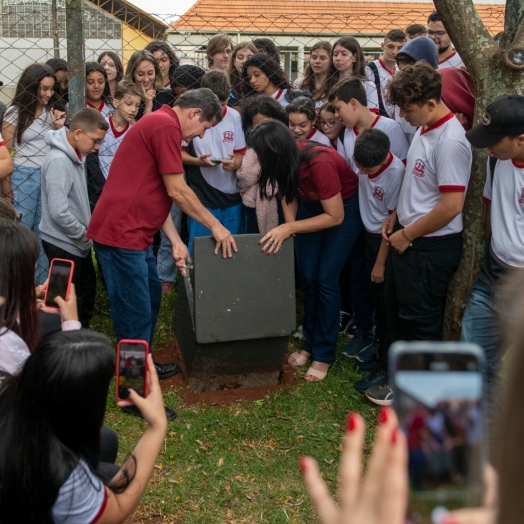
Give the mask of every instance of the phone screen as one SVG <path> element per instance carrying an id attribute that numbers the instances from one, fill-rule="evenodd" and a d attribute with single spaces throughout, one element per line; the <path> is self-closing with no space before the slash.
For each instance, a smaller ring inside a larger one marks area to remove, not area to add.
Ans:
<path id="1" fill-rule="evenodd" d="M 465 507 L 478 506 L 482 499 L 483 488 L 482 477 L 482 455 L 483 428 L 482 405 L 483 377 L 475 355 L 442 354 L 402 355 L 395 373 L 395 402 L 400 424 L 407 437 L 409 456 L 409 472 L 411 488 L 411 498 L 409 520 L 415 524 L 438 524 L 440 516 L 449 510 Z"/>
<path id="2" fill-rule="evenodd" d="M 133 343 L 125 343 L 123 342 L 119 344 L 118 360 L 117 364 L 118 368 L 118 393 L 117 398 L 126 400 L 129 396 L 129 387 L 145 398 L 146 394 L 145 388 L 146 372 L 146 364 L 147 348 L 146 344 L 141 342 Z"/>
<path id="3" fill-rule="evenodd" d="M 72 268 L 72 264 L 69 262 L 53 259 L 50 272 L 48 285 L 45 300 L 45 305 L 47 306 L 56 308 L 58 306 L 54 299 L 59 296 L 65 300 L 70 280 L 70 275 Z"/>

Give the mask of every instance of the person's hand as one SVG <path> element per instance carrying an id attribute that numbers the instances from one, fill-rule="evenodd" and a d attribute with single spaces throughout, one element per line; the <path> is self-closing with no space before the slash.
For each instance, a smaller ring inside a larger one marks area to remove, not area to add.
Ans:
<path id="1" fill-rule="evenodd" d="M 385 268 L 385 264 L 383 263 L 376 262 L 372 269 L 371 276 L 371 281 L 378 284 L 384 282 Z"/>
<path id="2" fill-rule="evenodd" d="M 382 237 L 387 245 L 389 246 L 390 245 L 389 240 L 389 238 L 393 231 L 395 225 L 396 217 L 396 213 L 393 213 L 386 218 L 383 223 L 381 233 L 382 231 Z"/>
<path id="3" fill-rule="evenodd" d="M 213 162 L 208 158 L 211 157 L 211 154 L 203 154 L 199 156 L 200 163 L 200 167 L 214 167 L 218 165 L 218 163 L 217 162 Z"/>
<path id="4" fill-rule="evenodd" d="M 211 232 L 216 241 L 216 244 L 214 252 L 215 256 L 219 251 L 221 247 L 223 258 L 230 258 L 233 256 L 233 252 L 237 253 L 238 249 L 236 243 L 230 231 L 225 228 L 217 219 L 214 226 L 211 230 Z"/>
<path id="5" fill-rule="evenodd" d="M 229 160 L 224 159 L 222 163 L 222 166 L 225 172 L 232 172 L 235 168 L 235 159 L 233 154 L 229 154 L 230 158 Z"/>
<path id="6" fill-rule="evenodd" d="M 468 120 L 466 116 L 462 113 L 455 113 L 455 116 L 459 121 L 462 125 L 466 125 L 468 122 Z"/>
<path id="7" fill-rule="evenodd" d="M 55 314 L 59 314 L 61 319 L 61 324 L 69 320 L 79 320 L 78 315 L 77 301 L 76 292 L 74 284 L 71 284 L 67 298 L 67 300 L 57 296 L 54 300 L 58 307 L 58 309 L 46 306 L 41 300 L 40 303 L 40 309 L 46 313 Z M 42 288 L 47 289 L 48 280 L 43 285 L 37 287 L 37 294 L 41 287 Z"/>
<path id="8" fill-rule="evenodd" d="M 14 200 L 14 195 L 12 191 L 11 189 L 11 191 L 3 193 L 2 198 L 8 202 L 8 203 L 13 204 Z"/>
<path id="9" fill-rule="evenodd" d="M 116 402 L 121 408 L 132 404 L 136 405 L 149 427 L 154 428 L 166 428 L 167 422 L 160 385 L 156 369 L 154 364 L 152 355 L 148 354 L 147 358 L 148 374 L 148 394 L 146 398 L 140 396 L 137 392 L 130 388 L 129 391 L 129 400 L 123 400 Z"/>
<path id="10" fill-rule="evenodd" d="M 153 99 L 155 98 L 156 94 L 156 90 L 152 88 L 146 90 L 143 85 L 141 85 L 143 93 L 144 107 L 144 113 L 148 113 L 152 111 L 153 103 Z"/>
<path id="11" fill-rule="evenodd" d="M 498 502 L 497 498 L 498 488 L 498 476 L 495 469 L 489 464 L 485 466 L 484 475 L 484 480 L 485 488 L 483 508 L 472 508 L 456 510 L 449 513 L 441 524 L 496 524 L 497 518 L 497 512 Z"/>
<path id="12" fill-rule="evenodd" d="M 389 243 L 391 246 L 397 253 L 402 254 L 404 253 L 406 249 L 412 245 L 412 242 L 403 235 L 403 230 L 398 230 L 389 237 Z"/>
<path id="13" fill-rule="evenodd" d="M 272 253 L 276 255 L 280 249 L 283 243 L 288 237 L 292 235 L 292 231 L 289 224 L 281 224 L 267 233 L 262 238 L 259 242 L 259 246 L 260 245 L 265 243 L 261 250 L 262 253 L 266 253 L 266 251 L 268 256 Z"/>
<path id="14" fill-rule="evenodd" d="M 337 505 L 330 495 L 329 491 L 320 474 L 318 466 L 314 459 L 307 457 L 301 458 L 301 464 L 307 488 L 322 524 L 404 524 L 408 497 L 408 466 L 406 437 L 398 427 L 397 417 L 391 408 L 383 408 L 380 417 L 380 423 L 377 429 L 373 451 L 364 477 L 362 478 L 362 458 L 365 435 L 365 425 L 361 416 L 355 413 L 350 413 L 348 419 L 348 428 L 345 439 L 339 475 L 339 504 Z"/>
<path id="15" fill-rule="evenodd" d="M 65 124 L 66 117 L 66 113 L 64 111 L 60 111 L 54 108 L 50 109 L 50 115 L 52 122 L 51 126 L 52 124 L 53 129 L 57 130 L 62 128 Z"/>
<path id="16" fill-rule="evenodd" d="M 176 266 L 179 270 L 183 276 L 186 276 L 186 260 L 188 264 L 192 264 L 192 260 L 191 260 L 187 246 L 181 241 L 178 241 L 172 244 L 172 255 L 176 263 Z"/>

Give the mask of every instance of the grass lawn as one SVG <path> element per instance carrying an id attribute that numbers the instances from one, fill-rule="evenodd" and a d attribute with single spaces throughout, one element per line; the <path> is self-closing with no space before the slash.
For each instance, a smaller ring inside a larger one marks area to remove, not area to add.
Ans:
<path id="1" fill-rule="evenodd" d="M 165 403 L 177 411 L 179 417 L 169 424 L 164 446 L 158 459 L 154 474 L 136 513 L 128 522 L 181 523 L 185 524 L 210 523 L 311 523 L 317 521 L 299 471 L 298 458 L 302 455 L 310 455 L 317 459 L 328 483 L 335 491 L 341 441 L 348 411 L 353 410 L 362 414 L 372 429 L 378 414 L 378 407 L 371 404 L 351 386 L 359 378 L 351 363 L 341 357 L 336 362 L 323 382 L 315 384 L 304 381 L 300 372 L 294 382 L 261 400 L 239 402 L 226 407 L 186 406 L 175 389 L 165 392 Z M 133 450 L 146 425 L 141 419 L 122 414 L 116 405 L 113 389 L 109 397 L 106 423 L 118 433 L 120 440 L 120 463 Z M 155 338 L 155 344 L 165 343 L 172 338 L 171 324 L 175 295 L 164 297 Z M 107 296 L 101 287 L 97 299 L 97 310 L 91 327 L 114 338 Z M 349 341 L 343 335 L 339 340 L 339 350 Z M 292 339 L 289 347 L 298 347 L 296 339 Z M 368 447 L 372 435 L 368 430 Z"/>

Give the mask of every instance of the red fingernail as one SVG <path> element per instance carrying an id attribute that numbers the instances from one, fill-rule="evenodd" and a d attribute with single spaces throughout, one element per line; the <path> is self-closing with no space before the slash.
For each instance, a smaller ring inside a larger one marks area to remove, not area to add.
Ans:
<path id="1" fill-rule="evenodd" d="M 396 444 L 398 437 L 398 427 L 394 429 L 391 436 L 391 442 L 393 445 Z"/>
<path id="2" fill-rule="evenodd" d="M 356 427 L 357 422 L 356 418 L 356 414 L 352 412 L 350 412 L 348 416 L 347 423 L 347 431 L 350 432 L 354 431 Z"/>
<path id="3" fill-rule="evenodd" d="M 302 456 L 300 456 L 299 459 L 299 463 L 302 473 L 305 473 L 307 468 L 307 464 L 306 457 Z"/>
<path id="4" fill-rule="evenodd" d="M 382 407 L 378 419 L 380 424 L 386 424 L 388 420 L 389 417 L 388 410 L 386 407 Z"/>

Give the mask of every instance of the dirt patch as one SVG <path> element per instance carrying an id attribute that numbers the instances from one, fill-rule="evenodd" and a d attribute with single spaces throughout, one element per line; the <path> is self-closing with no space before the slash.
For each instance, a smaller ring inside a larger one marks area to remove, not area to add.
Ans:
<path id="1" fill-rule="evenodd" d="M 181 372 L 170 378 L 161 381 L 162 390 L 167 390 L 174 387 L 178 389 L 186 404 L 191 405 L 197 404 L 223 406 L 228 405 L 243 400 L 258 400 L 263 398 L 269 393 L 276 392 L 286 385 L 292 384 L 295 380 L 295 370 L 284 360 L 277 385 L 255 387 L 226 389 L 222 390 L 196 393 L 187 389 L 187 384 Z M 180 361 L 180 357 L 177 345 L 175 340 L 160 346 L 156 346 L 154 352 L 156 361 L 163 363 L 175 361 Z"/>

